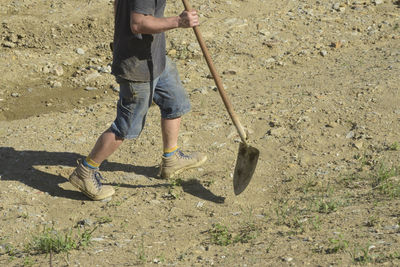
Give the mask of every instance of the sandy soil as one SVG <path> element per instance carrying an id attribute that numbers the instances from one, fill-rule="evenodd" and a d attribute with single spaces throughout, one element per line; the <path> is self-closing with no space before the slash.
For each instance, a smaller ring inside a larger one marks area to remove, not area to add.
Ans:
<path id="1" fill-rule="evenodd" d="M 400 193 L 400 2 L 395 0 L 351 1 L 269 1 L 263 0 L 191 1 L 201 14 L 201 30 L 234 107 L 249 136 L 250 143 L 261 151 L 260 159 L 250 186 L 239 197 L 233 194 L 232 176 L 240 140 L 221 101 L 191 29 L 168 31 L 168 55 L 176 62 L 192 102 L 192 112 L 185 117 L 180 135 L 180 146 L 186 151 L 204 151 L 210 159 L 200 168 L 188 171 L 173 180 L 159 180 L 157 174 L 161 151 L 158 109 L 152 106 L 144 132 L 137 140 L 127 142 L 101 166 L 102 174 L 117 191 L 111 200 L 103 202 L 90 201 L 67 182 L 78 158 L 86 156 L 99 135 L 114 119 L 118 87 L 110 73 L 111 53 L 109 46 L 113 33 L 112 0 L 58 1 L 6 0 L 0 6 L 0 165 L 0 266 L 129 266 L 137 265 L 188 266 L 348 266 L 360 264 L 396 266 L 400 265 L 400 214 L 398 208 Z M 76 244 L 62 252 L 48 254 L 34 242 L 46 236 L 54 239 L 57 234 Z M 181 1 L 168 1 L 167 16 L 177 14 L 183 9 Z"/>

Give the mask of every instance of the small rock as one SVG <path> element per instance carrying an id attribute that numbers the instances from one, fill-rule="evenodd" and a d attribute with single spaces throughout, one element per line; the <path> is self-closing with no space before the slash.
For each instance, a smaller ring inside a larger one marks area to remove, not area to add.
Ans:
<path id="1" fill-rule="evenodd" d="M 178 52 L 174 49 L 172 49 L 168 51 L 168 55 L 171 56 L 175 56 L 177 53 Z"/>
<path id="2" fill-rule="evenodd" d="M 89 82 L 89 81 L 94 79 L 102 75 L 96 70 L 93 70 L 92 72 L 87 75 L 84 79 L 85 82 Z"/>
<path id="3" fill-rule="evenodd" d="M 112 197 L 107 198 L 100 201 L 102 202 L 108 202 L 112 200 Z M 86 141 L 85 140 L 85 142 L 86 142 Z"/>
<path id="4" fill-rule="evenodd" d="M 387 230 L 398 230 L 400 227 L 397 223 L 396 225 L 389 226 L 385 226 L 384 229 Z"/>
<path id="5" fill-rule="evenodd" d="M 235 75 L 238 73 L 234 70 L 227 70 L 223 71 L 223 74 Z"/>
<path id="6" fill-rule="evenodd" d="M 266 59 L 265 62 L 266 63 L 274 63 L 276 60 L 275 59 L 271 57 L 271 58 Z"/>
<path id="7" fill-rule="evenodd" d="M 208 92 L 207 87 L 199 87 L 201 88 L 197 88 L 192 91 L 194 93 L 198 92 L 202 94 L 208 94 Z"/>
<path id="8" fill-rule="evenodd" d="M 2 43 L 2 46 L 5 47 L 9 48 L 13 48 L 17 45 L 13 43 L 8 41 L 6 41 Z"/>
<path id="9" fill-rule="evenodd" d="M 354 136 L 355 135 L 353 131 L 352 131 L 348 132 L 348 134 L 346 135 L 346 139 L 352 139 Z"/>
<path id="10" fill-rule="evenodd" d="M 259 32 L 261 35 L 268 36 L 271 34 L 268 30 L 264 29 L 260 29 L 262 30 L 259 30 Z"/>
<path id="11" fill-rule="evenodd" d="M 50 81 L 50 86 L 53 88 L 58 88 L 62 86 L 62 83 L 58 81 Z"/>
<path id="12" fill-rule="evenodd" d="M 199 51 L 200 49 L 198 43 L 190 43 L 187 48 L 190 52 L 194 53 Z"/>
<path id="13" fill-rule="evenodd" d="M 285 132 L 286 134 L 286 129 L 283 127 L 278 127 L 280 128 L 275 128 L 270 130 L 269 134 L 272 136 L 280 137 L 284 135 Z"/>
<path id="14" fill-rule="evenodd" d="M 14 97 L 20 97 L 20 94 L 18 93 L 12 93 L 11 96 Z"/>
<path id="15" fill-rule="evenodd" d="M 385 2 L 382 0 L 373 0 L 373 2 L 372 0 L 373 4 L 377 5 L 382 4 Z"/>
<path id="16" fill-rule="evenodd" d="M 292 257 L 283 257 L 282 260 L 286 262 L 290 262 L 294 260 L 293 259 Z"/>
<path id="17" fill-rule="evenodd" d="M 327 55 L 327 51 L 326 50 L 322 50 L 321 52 L 320 50 L 320 54 L 324 57 Z"/>
<path id="18" fill-rule="evenodd" d="M 85 51 L 81 48 L 77 48 L 76 51 L 76 53 L 80 55 L 84 55 L 85 53 Z"/>
<path id="19" fill-rule="evenodd" d="M 113 91 L 116 92 L 120 92 L 120 86 L 118 85 L 112 85 L 110 86 Z"/>
<path id="20" fill-rule="evenodd" d="M 11 35 L 6 38 L 11 42 L 14 43 L 18 42 L 18 36 L 16 34 L 12 33 Z"/>
<path id="21" fill-rule="evenodd" d="M 94 223 L 89 219 L 84 219 L 80 221 L 76 224 L 84 226 L 87 225 L 85 226 L 90 226 Z"/>
<path id="22" fill-rule="evenodd" d="M 63 70 L 62 66 L 58 65 L 54 67 L 52 73 L 58 76 L 62 76 L 64 74 L 64 70 Z"/>
<path id="23" fill-rule="evenodd" d="M 337 11 L 338 11 L 340 7 L 340 3 L 336 3 L 334 4 L 333 4 L 332 8 Z"/>
<path id="24" fill-rule="evenodd" d="M 361 141 L 357 141 L 355 142 L 354 143 L 354 147 L 358 148 L 356 149 L 361 149 L 363 146 L 363 142 Z"/>
<path id="25" fill-rule="evenodd" d="M 90 91 L 97 90 L 97 88 L 95 87 L 86 87 L 85 89 L 86 91 Z"/>

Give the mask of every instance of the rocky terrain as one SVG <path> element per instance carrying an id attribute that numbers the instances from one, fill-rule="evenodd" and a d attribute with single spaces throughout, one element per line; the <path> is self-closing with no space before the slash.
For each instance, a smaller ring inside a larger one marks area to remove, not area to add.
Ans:
<path id="1" fill-rule="evenodd" d="M 209 159 L 201 168 L 188 171 L 171 180 L 160 180 L 157 175 L 161 152 L 161 137 L 159 129 L 159 112 L 156 106 L 151 107 L 144 132 L 137 140 L 128 141 L 101 166 L 102 174 L 117 191 L 111 200 L 100 202 L 91 201 L 69 184 L 67 179 L 79 158 L 87 155 L 97 138 L 113 122 L 119 88 L 110 72 L 112 57 L 110 48 L 113 32 L 113 0 L 63 1 L 5 0 L 0 7 L 0 188 L 0 266 L 126 266 L 140 265 L 183 266 L 350 266 L 354 265 L 395 266 L 400 265 L 400 214 L 398 208 L 400 193 L 400 2 L 396 0 L 335 1 L 199 0 L 190 1 L 201 15 L 201 31 L 233 105 L 249 136 L 249 142 L 260 150 L 260 157 L 254 177 L 246 190 L 237 197 L 233 192 L 232 177 L 240 140 L 221 101 L 191 29 L 179 29 L 168 32 L 167 54 L 175 61 L 192 102 L 192 111 L 184 117 L 180 138 L 182 150 L 207 152 Z M 167 1 L 167 17 L 178 14 L 184 9 L 181 1 Z"/>

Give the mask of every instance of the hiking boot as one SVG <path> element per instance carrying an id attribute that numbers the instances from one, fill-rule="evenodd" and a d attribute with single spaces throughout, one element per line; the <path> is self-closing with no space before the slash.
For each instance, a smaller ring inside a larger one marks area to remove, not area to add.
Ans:
<path id="1" fill-rule="evenodd" d="M 70 183 L 76 187 L 87 196 L 93 200 L 102 200 L 111 197 L 115 192 L 112 186 L 106 185 L 102 185 L 100 181 L 102 179 L 104 179 L 98 171 L 98 169 L 92 169 L 83 165 L 82 161 L 78 159 L 78 166 L 70 176 L 69 179 Z"/>
<path id="2" fill-rule="evenodd" d="M 179 150 L 169 157 L 162 156 L 162 160 L 160 174 L 161 178 L 172 178 L 176 174 L 188 169 L 198 167 L 202 165 L 207 159 L 207 155 L 197 152 L 190 154 L 185 154 Z"/>

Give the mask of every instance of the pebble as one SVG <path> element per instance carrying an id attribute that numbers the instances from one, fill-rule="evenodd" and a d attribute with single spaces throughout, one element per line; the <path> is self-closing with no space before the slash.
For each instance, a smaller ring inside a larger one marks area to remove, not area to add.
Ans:
<path id="1" fill-rule="evenodd" d="M 88 74 L 84 79 L 85 82 L 89 82 L 89 81 L 94 79 L 102 75 L 96 70 L 94 70 L 94 71 Z"/>
<path id="2" fill-rule="evenodd" d="M 50 86 L 53 88 L 58 88 L 62 86 L 62 83 L 58 81 L 50 81 Z"/>
<path id="3" fill-rule="evenodd" d="M 290 262 L 294 260 L 293 259 L 292 257 L 283 257 L 282 260 L 286 262 Z"/>
<path id="4" fill-rule="evenodd" d="M 18 93 L 12 93 L 11 96 L 14 97 L 20 97 L 20 94 Z"/>
<path id="5" fill-rule="evenodd" d="M 271 58 L 266 59 L 265 62 L 266 63 L 274 63 L 276 60 L 275 59 L 271 57 Z"/>
<path id="6" fill-rule="evenodd" d="M 400 228 L 400 227 L 397 223 L 396 225 L 389 226 L 385 226 L 384 229 L 387 230 L 396 230 Z"/>
<path id="7" fill-rule="evenodd" d="M 356 149 L 361 149 L 363 146 L 363 142 L 361 141 L 357 141 L 355 142 L 354 143 L 354 147 L 358 148 Z"/>
<path id="8" fill-rule="evenodd" d="M 192 91 L 194 93 L 198 92 L 202 94 L 208 94 L 208 92 L 207 87 L 199 87 L 201 88 L 197 88 Z"/>
<path id="9" fill-rule="evenodd" d="M 3 47 L 12 48 L 13 48 L 17 45 L 13 43 L 8 41 L 6 41 L 2 43 Z"/>
<path id="10" fill-rule="evenodd" d="M 385 2 L 382 0 L 373 0 L 373 2 L 372 0 L 373 4 L 377 5 L 382 4 Z"/>
<path id="11" fill-rule="evenodd" d="M 81 48 L 77 48 L 76 51 L 76 53 L 80 55 L 84 55 L 85 53 L 85 51 Z"/>
<path id="12" fill-rule="evenodd" d="M 199 208 L 203 207 L 204 203 L 205 202 L 198 202 L 196 206 L 198 208 Z"/>
<path id="13" fill-rule="evenodd" d="M 88 91 L 93 91 L 98 89 L 95 87 L 86 87 L 85 90 Z"/>
<path id="14" fill-rule="evenodd" d="M 89 219 L 84 219 L 80 221 L 79 220 L 78 224 L 83 226 L 88 225 L 86 226 L 90 226 L 94 223 Z"/>
<path id="15" fill-rule="evenodd" d="M 355 135 L 353 131 L 351 131 L 347 133 L 346 138 L 346 139 L 350 139 L 354 137 L 354 135 Z"/>
<path id="16" fill-rule="evenodd" d="M 62 76 L 64 73 L 63 67 L 59 65 L 58 65 L 54 67 L 52 71 L 52 73 L 58 76 Z"/>
<path id="17" fill-rule="evenodd" d="M 321 52 L 320 50 L 320 54 L 324 57 L 327 55 L 327 51 L 326 50 L 322 50 Z"/>
<path id="18" fill-rule="evenodd" d="M 120 86 L 118 85 L 111 85 L 111 89 L 115 92 L 120 92 Z"/>

